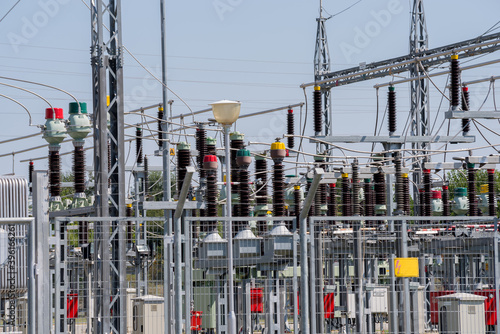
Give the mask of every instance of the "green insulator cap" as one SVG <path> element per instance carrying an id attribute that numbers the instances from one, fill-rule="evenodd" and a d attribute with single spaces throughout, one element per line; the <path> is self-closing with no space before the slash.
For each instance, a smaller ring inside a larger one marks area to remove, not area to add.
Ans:
<path id="1" fill-rule="evenodd" d="M 141 131 L 142 129 L 143 128 L 137 127 L 136 130 Z"/>
<path id="2" fill-rule="evenodd" d="M 242 156 L 251 156 L 251 154 L 249 150 L 247 149 L 241 149 L 237 151 L 237 155 L 236 155 L 237 157 Z"/>
<path id="3" fill-rule="evenodd" d="M 190 144 L 189 144 L 185 142 L 179 142 L 177 145 L 177 150 L 190 150 L 191 148 Z"/>
<path id="4" fill-rule="evenodd" d="M 244 140 L 244 134 L 237 131 L 230 133 L 230 140 Z"/>
<path id="5" fill-rule="evenodd" d="M 369 178 L 365 178 L 364 181 L 364 183 L 370 183 L 371 181 L 371 179 Z"/>
<path id="6" fill-rule="evenodd" d="M 291 174 L 289 175 L 285 175 L 286 178 L 291 178 L 297 176 L 295 175 Z"/>
<path id="7" fill-rule="evenodd" d="M 70 102 L 69 105 L 69 114 L 78 114 L 79 112 L 78 103 L 76 102 Z M 87 114 L 87 106 L 86 102 L 79 102 L 82 115 L 83 114 Z"/>
<path id="8" fill-rule="evenodd" d="M 391 86 L 390 85 L 388 89 L 390 92 L 394 92 L 395 91 L 395 87 Z"/>
<path id="9" fill-rule="evenodd" d="M 455 198 L 456 197 L 463 197 L 467 196 L 467 188 L 463 187 L 457 187 L 454 191 Z"/>
<path id="10" fill-rule="evenodd" d="M 475 164 L 473 163 L 467 163 L 467 168 L 471 169 L 472 167 L 472 170 L 475 166 Z"/>
<path id="11" fill-rule="evenodd" d="M 213 145 L 215 146 L 217 142 L 217 140 L 216 139 L 211 137 L 207 137 L 206 140 L 206 144 L 209 145 Z"/>

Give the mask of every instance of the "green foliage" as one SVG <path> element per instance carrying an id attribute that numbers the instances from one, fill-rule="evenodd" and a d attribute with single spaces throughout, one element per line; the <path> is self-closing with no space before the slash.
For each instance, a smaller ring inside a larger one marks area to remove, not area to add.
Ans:
<path id="1" fill-rule="evenodd" d="M 459 187 L 463 187 L 468 188 L 468 179 L 466 170 L 452 170 L 447 173 L 447 179 L 449 183 L 449 188 L 450 196 L 452 197 L 455 189 Z M 487 184 L 488 180 L 488 175 L 487 170 L 478 170 L 476 173 L 476 192 L 479 193 L 480 191 L 480 185 Z M 495 191 L 497 194 L 500 190 L 500 172 L 495 171 Z"/>

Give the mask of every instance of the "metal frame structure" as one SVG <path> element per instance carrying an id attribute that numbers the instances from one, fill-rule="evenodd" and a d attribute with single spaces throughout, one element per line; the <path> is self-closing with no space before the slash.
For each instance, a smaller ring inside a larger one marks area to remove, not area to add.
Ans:
<path id="1" fill-rule="evenodd" d="M 96 190 L 96 212 L 98 216 L 125 217 L 124 151 L 123 149 L 124 137 L 123 88 L 123 61 L 121 27 L 121 0 L 92 0 L 91 5 L 91 21 L 92 25 L 91 44 L 91 60 L 93 81 L 94 135 L 95 159 L 94 167 Z M 119 260 L 125 258 L 125 250 L 124 229 L 114 222 L 105 221 L 102 225 L 98 224 L 96 231 L 102 241 L 96 244 L 96 251 L 100 257 L 100 264 L 97 274 L 96 285 L 94 290 L 97 296 L 95 311 L 94 328 L 100 333 L 119 333 L 126 325 L 125 317 L 121 316 L 125 307 L 124 293 L 125 289 L 125 268 Z M 104 13 L 109 13 L 109 39 L 104 38 L 105 25 L 104 20 Z M 107 118 L 109 114 L 110 128 L 108 132 Z M 109 105 L 107 105 L 107 90 L 109 94 Z M 108 154 L 110 155 L 110 166 L 108 166 Z M 108 241 L 111 245 L 111 251 L 108 245 Z M 110 182 L 110 191 L 107 187 Z M 110 144 L 108 152 L 108 139 Z M 107 206 L 110 201 L 111 207 Z"/>

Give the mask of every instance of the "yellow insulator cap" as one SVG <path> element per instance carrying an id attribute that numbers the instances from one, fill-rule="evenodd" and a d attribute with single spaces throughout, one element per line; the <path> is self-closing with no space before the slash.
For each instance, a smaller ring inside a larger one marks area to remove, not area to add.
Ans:
<path id="1" fill-rule="evenodd" d="M 348 173 L 342 173 L 342 178 L 348 178 Z"/>
<path id="2" fill-rule="evenodd" d="M 129 208 L 133 207 L 132 206 L 132 204 L 130 203 L 125 205 Z"/>
<path id="3" fill-rule="evenodd" d="M 451 59 L 454 60 L 458 60 L 459 56 L 456 54 L 455 54 L 451 56 Z"/>
<path id="4" fill-rule="evenodd" d="M 226 174 L 224 174 L 223 177 L 223 182 L 226 182 Z"/>
<path id="5" fill-rule="evenodd" d="M 280 149 L 285 150 L 286 148 L 284 143 L 280 142 L 273 142 L 271 146 L 271 150 L 278 150 Z"/>
<path id="6" fill-rule="evenodd" d="M 408 178 L 408 173 L 402 173 L 402 177 L 404 178 Z"/>
<path id="7" fill-rule="evenodd" d="M 163 107 L 159 106 L 161 107 L 158 107 L 159 112 L 160 111 L 163 111 L 164 110 Z"/>
<path id="8" fill-rule="evenodd" d="M 480 185 L 480 193 L 488 193 L 489 189 L 488 184 L 482 184 L 484 185 Z"/>
<path id="9" fill-rule="evenodd" d="M 317 91 L 321 90 L 321 87 L 319 86 L 314 86 L 314 90 Z"/>
<path id="10" fill-rule="evenodd" d="M 108 107 L 110 104 L 110 97 L 108 94 L 106 98 L 107 104 Z"/>
<path id="11" fill-rule="evenodd" d="M 301 186 L 300 188 L 300 185 L 295 185 L 294 188 L 294 190 L 300 190 Z"/>

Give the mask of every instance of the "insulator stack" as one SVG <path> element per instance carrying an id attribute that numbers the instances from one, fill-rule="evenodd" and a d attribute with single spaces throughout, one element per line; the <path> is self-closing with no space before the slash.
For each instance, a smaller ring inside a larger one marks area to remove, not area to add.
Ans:
<path id="1" fill-rule="evenodd" d="M 402 176 L 402 180 L 403 200 L 403 214 L 405 215 L 409 215 L 411 214 L 410 203 L 410 187 L 408 175 L 407 173 L 403 173 Z"/>
<path id="2" fill-rule="evenodd" d="M 296 225 L 297 231 L 300 227 L 300 222 L 299 218 L 301 210 L 301 194 L 300 189 L 301 189 L 300 185 L 295 185 L 294 188 L 294 212 L 296 219 Z"/>
<path id="3" fill-rule="evenodd" d="M 293 138 L 294 132 L 294 117 L 293 110 L 291 109 L 288 110 L 287 119 L 287 134 L 291 136 L 292 137 L 288 137 L 288 147 L 290 148 L 294 148 L 294 136 Z"/>
<path id="4" fill-rule="evenodd" d="M 318 187 L 317 191 L 315 195 L 314 206 L 314 215 L 317 216 L 321 216 L 322 214 L 322 210 L 321 210 L 323 206 L 326 206 L 327 202 L 327 184 L 325 183 L 320 183 Z M 319 168 L 326 170 L 327 165 L 323 162 L 325 162 L 326 158 L 324 155 L 316 155 L 314 158 L 315 162 L 317 163 Z"/>
<path id="5" fill-rule="evenodd" d="M 388 96 L 388 122 L 389 134 L 392 135 L 396 132 L 397 117 L 396 110 L 396 95 L 395 88 L 392 86 L 389 87 Z"/>
<path id="6" fill-rule="evenodd" d="M 197 161 L 198 162 L 199 174 L 200 178 L 204 178 L 206 176 L 206 172 L 203 167 L 204 157 L 207 153 L 206 132 L 206 130 L 201 126 L 199 126 L 196 130 L 196 148 L 198 152 Z"/>
<path id="7" fill-rule="evenodd" d="M 74 154 L 74 185 L 75 193 L 85 193 L 85 155 L 83 147 L 83 142 L 82 145 L 78 145 L 75 141 Z"/>
<path id="8" fill-rule="evenodd" d="M 350 181 L 347 173 L 343 173 L 342 176 L 342 202 L 343 200 L 342 207 L 342 215 L 345 217 L 352 216 L 352 196 L 350 186 Z"/>
<path id="9" fill-rule="evenodd" d="M 443 210 L 443 216 L 446 216 L 444 217 L 450 216 L 450 209 L 449 192 L 449 188 L 447 185 L 443 185 L 445 186 L 442 186 L 442 192 Z"/>
<path id="10" fill-rule="evenodd" d="M 360 215 L 361 211 L 359 200 L 360 189 L 359 178 L 359 169 L 358 162 L 359 161 L 355 160 L 352 164 L 352 187 L 353 193 L 352 197 L 353 207 L 353 215 L 357 216 Z"/>
<path id="11" fill-rule="evenodd" d="M 144 196 L 146 199 L 149 195 L 149 165 L 147 156 L 144 156 L 144 165 L 143 163 L 144 171 L 144 181 L 143 179 L 144 185 Z"/>
<path id="12" fill-rule="evenodd" d="M 143 162 L 143 154 L 142 139 L 143 133 L 141 128 L 137 127 L 136 130 L 136 160 L 137 164 L 142 164 Z"/>
<path id="13" fill-rule="evenodd" d="M 478 215 L 478 211 L 476 199 L 476 193 L 475 176 L 476 172 L 474 164 L 469 163 L 467 164 L 468 174 L 468 188 L 469 210 L 469 216 L 476 216 Z"/>
<path id="14" fill-rule="evenodd" d="M 314 116 L 313 114 L 314 126 L 314 132 L 319 134 L 322 130 L 322 125 L 323 120 L 322 119 L 323 115 L 322 110 L 322 94 L 319 86 L 315 86 L 314 88 L 313 97 L 313 110 Z"/>
<path id="15" fill-rule="evenodd" d="M 205 196 L 206 206 L 205 215 L 208 217 L 216 217 L 218 213 L 217 210 L 217 167 L 218 169 L 217 157 L 214 155 L 205 155 L 203 168 L 206 170 L 207 175 L 207 179 Z M 202 230 L 209 233 L 216 230 L 216 222 L 206 222 Z"/>
<path id="16" fill-rule="evenodd" d="M 318 186 L 318 188 L 314 196 L 313 209 L 313 215 L 316 216 L 320 216 L 321 214 L 321 193 L 320 186 Z"/>
<path id="17" fill-rule="evenodd" d="M 284 168 L 282 162 L 286 155 L 286 149 L 284 143 L 278 142 L 274 142 L 271 146 L 271 157 L 274 161 L 273 180 L 273 215 L 276 217 L 281 217 L 285 215 L 284 185 Z"/>
<path id="18" fill-rule="evenodd" d="M 422 216 L 431 216 L 431 189 L 432 185 L 431 180 L 431 171 L 428 169 L 424 169 L 423 172 L 423 195 Z"/>
<path id="19" fill-rule="evenodd" d="M 328 212 L 328 216 L 336 216 L 337 214 L 337 208 L 336 189 L 336 185 L 335 183 L 331 183 L 329 189 L 329 195 Z"/>
<path id="20" fill-rule="evenodd" d="M 126 241 L 129 243 L 133 242 L 132 241 L 132 237 L 133 223 L 132 221 L 128 221 L 127 224 L 127 234 Z M 127 204 L 126 207 L 126 217 L 133 217 L 133 213 L 132 204 Z"/>
<path id="21" fill-rule="evenodd" d="M 376 208 L 376 215 L 384 215 L 385 213 L 386 199 L 386 192 L 385 173 L 384 173 L 380 171 L 380 172 L 374 174 L 374 182 L 375 200 L 375 204 L 379 209 Z"/>
<path id="22" fill-rule="evenodd" d="M 186 169 L 190 164 L 190 145 L 184 142 L 182 142 L 177 145 L 177 192 L 179 196 L 183 183 L 186 173 Z"/>
<path id="23" fill-rule="evenodd" d="M 373 186 L 371 182 L 371 179 L 365 177 L 364 182 L 364 193 L 365 197 L 364 214 L 366 216 L 374 216 L 375 212 L 374 213 L 373 192 Z"/>
<path id="24" fill-rule="evenodd" d="M 163 133 L 162 122 L 164 115 L 163 107 L 159 107 L 158 110 L 157 118 L 158 138 L 158 147 L 161 149 L 163 146 Z"/>
<path id="25" fill-rule="evenodd" d="M 488 199 L 489 215 L 492 216 L 496 216 L 495 202 L 495 169 L 489 169 L 487 170 L 488 176 Z"/>
<path id="26" fill-rule="evenodd" d="M 32 191 L 33 174 L 34 170 L 34 165 L 33 161 L 30 161 L 29 164 L 29 176 L 30 190 L 30 194 Z"/>
<path id="27" fill-rule="evenodd" d="M 226 182 L 233 182 L 232 189 L 232 193 L 239 195 L 240 194 L 239 189 L 240 189 L 239 184 L 239 169 L 236 160 L 237 151 L 243 148 L 244 142 L 244 134 L 238 132 L 234 132 L 230 134 L 230 144 L 231 152 L 230 150 L 231 164 L 231 174 L 230 180 L 226 180 Z M 240 208 L 238 204 L 234 204 L 233 213 L 233 217 L 239 217 L 241 216 L 239 208 Z"/>
<path id="28" fill-rule="evenodd" d="M 470 96 L 469 92 L 468 87 L 463 87 L 462 90 L 462 111 L 469 111 L 470 105 Z M 470 119 L 466 118 L 462 119 L 462 127 L 463 133 L 467 133 L 470 132 Z"/>
<path id="29" fill-rule="evenodd" d="M 451 109 L 453 110 L 457 109 L 460 105 L 460 68 L 458 59 L 458 55 L 451 55 L 450 74 L 450 83 L 451 105 Z"/>
<path id="30" fill-rule="evenodd" d="M 239 150 L 238 149 L 236 158 L 237 166 L 240 168 L 239 173 L 240 188 L 239 186 L 240 194 L 240 201 L 238 205 L 240 217 L 250 217 L 250 198 L 249 177 L 248 168 L 252 161 L 252 159 L 250 151 L 244 148 L 243 148 Z M 249 224 L 243 221 L 238 223 L 241 227 L 245 227 Z"/>
<path id="31" fill-rule="evenodd" d="M 285 215 L 284 187 L 284 171 L 282 163 L 275 163 L 273 173 L 273 215 L 276 217 L 281 217 Z"/>
<path id="32" fill-rule="evenodd" d="M 395 178 L 396 182 L 395 187 L 395 194 L 397 205 L 397 210 L 398 214 L 403 214 L 404 210 L 403 205 L 404 207 L 404 193 L 402 188 L 403 184 L 402 177 L 402 164 L 400 154 L 396 153 L 394 158 L 395 172 Z"/>
<path id="33" fill-rule="evenodd" d="M 216 139 L 211 137 L 207 137 L 206 140 L 206 154 L 209 155 L 216 155 Z"/>
<path id="34" fill-rule="evenodd" d="M 60 161 L 59 148 L 49 147 L 49 177 L 50 193 L 51 197 L 60 196 L 61 192 L 60 177 Z"/>

